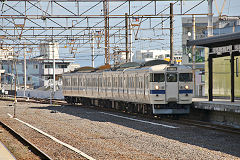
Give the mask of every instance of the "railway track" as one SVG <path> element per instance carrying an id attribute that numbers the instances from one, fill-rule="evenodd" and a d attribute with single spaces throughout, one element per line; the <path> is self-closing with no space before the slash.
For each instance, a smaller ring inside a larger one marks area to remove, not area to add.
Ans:
<path id="1" fill-rule="evenodd" d="M 208 129 L 222 131 L 224 132 L 236 134 L 240 135 L 240 128 L 236 128 L 229 126 L 217 124 L 212 123 L 208 122 L 200 121 L 178 117 L 169 116 L 155 116 L 151 115 L 139 114 L 122 111 L 117 110 L 109 108 L 102 108 L 94 106 L 91 106 L 91 107 L 100 111 L 108 111 L 120 113 L 124 113 L 127 114 L 141 117 L 145 118 L 149 118 L 149 119 L 165 121 L 165 122 L 181 124 L 186 125 L 190 125 L 199 127 Z"/>
<path id="2" fill-rule="evenodd" d="M 137 115 L 141 117 L 148 118 L 156 120 L 160 120 L 165 121 L 171 123 L 177 123 L 179 124 L 190 125 L 205 128 L 214 130 L 218 130 L 221 131 L 240 135 L 240 128 L 234 128 L 230 126 L 215 124 L 208 122 L 193 120 L 184 118 L 180 118 L 176 120 L 171 117 L 163 116 L 156 116 L 140 114 L 126 112 L 113 109 L 109 108 L 103 108 L 95 106 L 90 106 L 93 108 L 102 111 L 108 111 L 122 113 L 128 114 L 136 116 Z M 18 102 L 27 102 L 36 103 L 49 104 L 50 102 L 50 100 L 49 99 L 45 99 L 33 98 L 26 101 L 26 97 L 25 99 L 18 99 Z M 65 105 L 70 105 L 65 102 L 66 101 L 60 100 L 52 100 L 52 104 Z M 86 105 L 85 107 L 87 107 Z"/>
<path id="3" fill-rule="evenodd" d="M 236 134 L 240 135 L 240 128 L 234 128 L 230 126 L 223 125 L 210 123 L 211 122 L 205 122 L 201 121 L 193 120 L 182 118 L 181 117 L 178 121 L 178 123 L 189 125 L 191 125 L 205 128 L 215 130 L 217 130 L 230 133 Z M 177 123 L 175 119 L 174 122 L 176 122 Z"/>
<path id="4" fill-rule="evenodd" d="M 10 127 L 4 123 L 2 122 L 0 122 L 0 125 L 5 129 L 12 135 L 20 142 L 25 146 L 27 146 L 29 150 L 41 159 L 46 160 L 51 160 L 51 158 L 45 153 L 38 148 L 33 144 L 30 142 L 25 138 L 19 134 L 14 130 Z"/>
<path id="5" fill-rule="evenodd" d="M 22 102 L 35 103 L 48 104 L 52 103 L 53 104 L 63 105 L 67 104 L 64 100 L 60 100 L 54 99 L 51 100 L 49 99 L 33 98 L 28 98 L 28 99 L 24 97 L 20 97 L 22 98 L 17 98 L 17 102 Z M 14 98 L 11 96 L 7 96 L 9 97 L 0 97 L 0 100 L 7 101 L 14 101 Z"/>

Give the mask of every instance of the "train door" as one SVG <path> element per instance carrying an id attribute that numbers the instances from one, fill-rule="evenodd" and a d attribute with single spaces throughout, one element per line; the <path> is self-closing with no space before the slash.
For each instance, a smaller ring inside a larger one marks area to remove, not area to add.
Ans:
<path id="1" fill-rule="evenodd" d="M 134 77 L 134 90 L 135 98 L 137 98 L 137 91 L 139 79 L 137 72 Z"/>
<path id="2" fill-rule="evenodd" d="M 166 101 L 169 102 L 177 102 L 178 100 L 178 76 L 177 72 L 167 72 L 166 75 Z"/>

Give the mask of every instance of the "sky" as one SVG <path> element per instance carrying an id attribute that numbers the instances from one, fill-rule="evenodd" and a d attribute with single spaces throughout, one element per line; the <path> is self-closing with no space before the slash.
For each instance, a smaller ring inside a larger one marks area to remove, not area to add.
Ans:
<path id="1" fill-rule="evenodd" d="M 170 50 L 169 49 L 169 30 L 165 31 L 157 30 L 153 30 L 144 34 L 145 31 L 140 31 L 138 34 L 138 38 L 152 38 L 154 39 L 159 38 L 166 39 L 161 41 L 160 40 L 152 41 L 133 41 L 133 52 L 136 52 L 138 50 L 162 49 Z M 182 16 L 175 16 L 174 19 L 174 50 L 176 51 L 180 51 L 182 50 L 181 46 L 182 42 L 181 38 L 182 32 L 182 27 L 181 20 Z M 240 16 L 240 4 L 239 0 L 226 0 L 225 6 L 223 9 L 222 15 L 236 16 Z M 205 1 L 195 8 L 188 12 L 190 14 L 196 13 L 201 14 L 207 14 L 208 12 L 208 8 L 207 1 Z M 183 3 L 183 12 L 187 11 L 191 8 L 199 3 L 201 1 L 190 2 L 192 1 L 186 1 L 184 2 Z M 213 10 L 214 16 L 218 16 L 219 14 L 216 8 L 216 4 L 221 12 L 221 10 L 224 0 L 216 0 L 216 3 L 214 3 L 213 4 Z M 99 66 L 104 64 L 104 56 L 100 56 L 102 57 L 97 57 L 95 60 L 95 66 Z M 163 9 L 169 6 L 169 2 L 158 2 L 158 6 L 159 10 Z M 91 61 L 89 60 L 80 60 L 76 61 L 79 62 L 81 66 L 91 65 Z M 140 14 L 151 14 L 151 8 L 154 6 L 150 6 L 140 12 Z M 178 5 L 174 5 L 174 12 L 175 14 L 180 13 L 181 8 L 179 3 L 176 4 Z M 142 6 L 146 5 L 147 2 L 140 2 L 135 5 L 138 6 Z M 169 27 L 169 21 L 167 21 L 164 25 L 165 28 Z M 169 14 L 169 10 L 166 10 L 167 11 L 163 13 Z M 159 21 L 159 19 L 154 19 L 151 21 Z M 102 53 L 97 50 L 96 49 L 97 53 Z M 148 25 L 150 24 L 145 24 L 147 26 L 151 27 Z M 190 16 L 185 16 L 188 17 L 192 17 Z"/>
<path id="2" fill-rule="evenodd" d="M 161 26 L 162 18 L 155 18 L 150 21 L 149 18 L 142 23 L 138 32 L 136 30 L 136 26 L 133 32 L 133 50 L 134 54 L 138 50 L 162 49 L 169 50 L 169 30 L 160 28 L 169 28 L 169 19 L 167 20 Z M 70 46 L 71 40 L 60 40 L 61 46 L 60 44 L 61 49 L 59 51 L 61 58 L 74 58 L 75 55 L 75 63 L 79 63 L 82 66 L 91 66 L 91 53 L 90 44 Z M 145 1 L 147 2 L 131 2 L 131 14 L 148 15 L 155 14 L 155 2 Z M 89 21 L 75 18 L 70 19 L 56 19 L 57 23 L 63 26 L 68 27 L 72 25 L 72 23 L 80 23 L 76 26 L 81 27 L 93 26 L 97 23 L 99 24 L 95 26 L 103 27 L 105 22 L 100 19 L 89 19 Z M 200 4 L 200 0 L 196 1 L 183 1 L 183 12 L 190 14 L 196 13 L 201 14 L 208 14 L 207 0 Z M 174 16 L 174 51 L 181 51 L 181 45 L 182 27 L 181 18 L 184 16 Z M 96 15 L 103 15 L 102 4 L 96 5 L 96 2 L 93 3 L 86 2 L 80 3 L 79 12 L 82 13 Z M 239 0 L 226 0 L 225 6 L 223 9 L 222 15 L 236 16 L 240 16 L 240 4 Z M 123 15 L 128 12 L 128 3 L 120 2 L 111 2 L 109 7 L 112 15 Z M 111 46 L 110 53 L 113 53 L 113 49 L 118 50 L 125 50 L 124 47 L 125 40 L 124 36 L 125 30 L 121 29 L 121 40 L 113 37 L 110 40 Z M 69 9 L 69 12 L 58 6 L 52 10 L 54 15 L 69 14 L 71 11 L 76 13 L 76 3 L 72 2 L 73 3 L 63 3 L 65 8 Z M 104 43 L 98 47 L 95 43 L 95 54 L 98 55 L 95 59 L 95 65 L 96 67 L 104 64 Z M 11 2 L 16 10 L 14 10 L 4 6 L 3 10 L 7 12 L 3 14 L 14 14 L 24 9 L 24 3 Z M 169 6 L 170 1 L 156 2 L 156 13 L 160 12 Z M 113 26 L 119 23 L 119 29 L 124 27 L 125 23 L 123 18 L 119 19 L 110 19 L 110 26 Z M 31 19 L 35 22 L 44 26 L 48 26 L 57 25 L 50 21 L 38 20 Z M 43 15 L 43 12 L 31 6 L 27 14 L 32 14 Z M 74 35 L 83 34 L 89 34 L 89 30 L 78 32 L 72 32 L 69 30 L 64 32 L 64 34 Z M 181 8 L 180 1 L 174 5 L 174 14 L 181 14 Z M 45 1 L 35 5 L 44 10 L 50 10 Z M 212 0 L 217 3 L 219 10 L 221 10 L 224 0 Z M 213 10 L 214 16 L 219 16 L 215 3 L 213 3 Z M 164 39 L 162 40 L 134 40 L 135 38 L 142 39 Z M 72 47 L 77 49 L 75 54 L 70 53 Z M 15 20 L 15 23 L 23 23 L 23 20 Z M 162 13 L 165 14 L 169 14 L 169 9 L 168 9 Z M 6 21 L 2 19 L 2 24 L 7 24 Z M 29 23 L 29 26 L 36 26 L 36 24 Z M 110 33 L 118 32 L 118 30 L 112 30 Z M 104 34 L 101 39 L 102 43 L 104 39 Z M 79 41 L 81 43 L 85 43 L 86 41 Z M 35 55 L 29 55 L 29 57 L 33 57 Z M 94 42 L 97 43 L 97 37 Z M 191 10 L 190 9 L 195 6 L 197 6 Z M 55 31 L 57 35 L 59 31 Z M 88 9 L 93 6 L 93 9 Z M 97 32 L 94 29 L 92 32 Z M 143 9 L 139 11 L 140 8 L 144 8 Z M 10 1 L 5 3 L 11 3 Z M 185 17 L 191 17 L 190 15 Z M 148 29 L 150 28 L 154 28 L 156 29 Z M 141 30 L 146 29 L 148 30 Z"/>

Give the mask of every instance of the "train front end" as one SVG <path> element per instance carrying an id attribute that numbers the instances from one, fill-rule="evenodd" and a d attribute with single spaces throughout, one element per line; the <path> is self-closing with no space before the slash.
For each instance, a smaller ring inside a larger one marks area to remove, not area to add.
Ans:
<path id="1" fill-rule="evenodd" d="M 159 65 L 151 67 L 150 74 L 150 101 L 152 105 L 153 109 L 153 114 L 188 114 L 192 103 L 193 89 L 192 74 L 192 70 L 190 67 L 182 66 L 174 65 L 176 66 L 172 66 L 164 65 L 166 66 Z"/>

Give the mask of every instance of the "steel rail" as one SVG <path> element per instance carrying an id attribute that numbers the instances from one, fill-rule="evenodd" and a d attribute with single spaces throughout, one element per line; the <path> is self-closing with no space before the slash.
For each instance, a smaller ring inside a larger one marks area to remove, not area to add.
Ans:
<path id="1" fill-rule="evenodd" d="M 25 138 L 19 134 L 13 129 L 9 126 L 2 122 L 0 122 L 0 125 L 5 129 L 19 141 L 24 145 L 28 147 L 29 149 L 30 150 L 41 159 L 48 160 L 52 160 L 52 158 L 50 158 L 47 154 L 40 150 L 40 149 L 30 142 Z"/>
<path id="2" fill-rule="evenodd" d="M 183 124 L 191 125 L 200 127 L 209 129 L 222 131 L 225 132 L 232 133 L 240 135 L 240 128 L 234 128 L 229 126 L 217 124 L 212 123 L 208 122 L 194 120 L 182 118 L 178 119 L 180 120 L 174 120 L 175 122 Z"/>
<path id="3" fill-rule="evenodd" d="M 96 106 L 91 106 L 91 108 L 93 108 L 97 110 L 105 111 L 109 111 L 119 113 L 123 113 L 131 115 L 138 116 L 145 118 L 153 119 L 156 120 L 160 120 L 171 123 L 175 123 L 185 125 L 192 125 L 198 127 L 214 130 L 216 130 L 228 133 L 236 134 L 240 135 L 240 128 L 236 128 L 229 126 L 217 124 L 215 124 L 208 122 L 193 120 L 184 118 L 180 118 L 175 120 L 173 118 L 175 117 L 168 117 L 163 115 L 159 116 L 153 115 L 149 115 L 138 113 L 133 113 L 127 112 L 120 110 L 118 110 L 110 108 L 103 108 Z M 90 107 L 88 106 L 82 106 L 85 107 Z M 68 105 L 70 105 L 69 103 Z M 75 105 L 77 105 L 76 103 Z"/>

